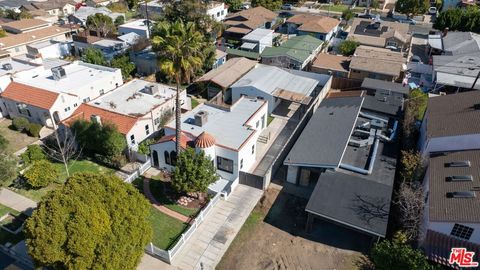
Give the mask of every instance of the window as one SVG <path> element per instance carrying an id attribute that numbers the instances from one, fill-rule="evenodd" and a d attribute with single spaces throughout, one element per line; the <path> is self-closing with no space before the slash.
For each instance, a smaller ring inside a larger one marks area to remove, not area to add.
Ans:
<path id="1" fill-rule="evenodd" d="M 224 10 L 222 10 L 221 13 L 221 15 L 224 15 Z"/>
<path id="2" fill-rule="evenodd" d="M 220 12 L 217 12 L 217 17 L 221 16 L 220 15 Z"/>
<path id="3" fill-rule="evenodd" d="M 266 115 L 263 115 L 261 119 L 261 124 L 262 128 L 261 126 L 262 130 L 265 126 L 265 123 Z"/>
<path id="4" fill-rule="evenodd" d="M 77 103 L 74 103 L 73 106 L 76 107 L 78 106 Z"/>
<path id="5" fill-rule="evenodd" d="M 22 104 L 18 103 L 16 104 L 17 108 L 17 109 L 20 114 L 27 115 L 30 117 L 31 117 L 31 113 L 30 112 L 27 108 L 27 105 L 26 104 Z"/>
<path id="6" fill-rule="evenodd" d="M 257 120 L 256 125 L 257 130 L 260 124 L 260 121 L 258 121 Z"/>
<path id="7" fill-rule="evenodd" d="M 72 108 L 68 107 L 67 107 L 63 110 L 66 112 L 67 112 Z"/>
<path id="8" fill-rule="evenodd" d="M 104 89 L 100 89 L 102 90 L 99 90 L 99 94 L 102 95 L 104 94 Z"/>
<path id="9" fill-rule="evenodd" d="M 230 173 L 233 173 L 233 160 L 231 160 L 226 158 L 220 157 L 222 156 L 217 156 L 217 169 L 223 171 Z"/>
<path id="10" fill-rule="evenodd" d="M 254 154 L 255 150 L 255 145 L 252 145 L 252 154 Z"/>
<path id="11" fill-rule="evenodd" d="M 171 165 L 174 166 L 176 165 L 177 157 L 176 151 L 171 151 L 170 154 L 171 161 Z"/>
<path id="12" fill-rule="evenodd" d="M 135 144 L 135 136 L 133 135 L 130 136 L 131 144 Z"/>
<path id="13" fill-rule="evenodd" d="M 240 164 L 240 169 L 244 168 L 243 167 L 243 159 L 241 159 Z"/>
<path id="14" fill-rule="evenodd" d="M 355 73 L 359 73 L 361 72 L 357 70 L 353 70 L 352 68 L 351 72 Z"/>
<path id="15" fill-rule="evenodd" d="M 469 240 L 474 230 L 473 228 L 459 224 L 455 224 L 450 234 L 450 235 L 467 240 Z"/>
<path id="16" fill-rule="evenodd" d="M 160 122 L 160 117 L 158 117 L 154 119 L 154 125 L 158 125 Z"/>
<path id="17" fill-rule="evenodd" d="M 165 163 L 169 165 L 171 164 L 171 161 L 170 156 L 168 151 L 164 151 L 164 153 Z"/>
<path id="18" fill-rule="evenodd" d="M 149 125 L 147 125 L 149 124 L 145 125 L 145 129 L 146 135 L 149 135 L 150 133 L 149 129 Z"/>

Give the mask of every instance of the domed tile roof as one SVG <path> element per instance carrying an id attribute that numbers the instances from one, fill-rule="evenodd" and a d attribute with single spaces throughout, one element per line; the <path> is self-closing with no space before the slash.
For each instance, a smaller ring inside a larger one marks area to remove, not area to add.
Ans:
<path id="1" fill-rule="evenodd" d="M 208 148 L 214 145 L 215 145 L 215 138 L 211 135 L 205 132 L 202 132 L 197 138 L 195 141 L 195 147 L 198 148 Z"/>

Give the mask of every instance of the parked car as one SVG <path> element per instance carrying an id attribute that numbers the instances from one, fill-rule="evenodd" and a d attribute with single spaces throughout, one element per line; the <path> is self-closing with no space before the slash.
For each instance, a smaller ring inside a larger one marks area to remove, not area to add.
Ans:
<path id="1" fill-rule="evenodd" d="M 431 15 L 436 15 L 437 13 L 437 8 L 435 7 L 431 7 L 428 9 L 428 13 Z"/>
<path id="2" fill-rule="evenodd" d="M 279 13 L 279 17 L 284 18 L 289 18 L 294 16 L 296 14 L 291 13 L 293 12 L 284 11 Z"/>
<path id="3" fill-rule="evenodd" d="M 376 18 L 380 19 L 380 16 L 376 14 L 368 13 L 361 13 L 360 15 L 359 13 L 357 17 L 361 18 L 370 19 L 378 19 Z"/>
<path id="4" fill-rule="evenodd" d="M 421 59 L 418 55 L 413 55 L 410 60 L 410 62 L 415 63 L 423 63 Z"/>
<path id="5" fill-rule="evenodd" d="M 410 18 L 408 19 L 400 19 L 399 22 L 404 23 L 406 23 L 412 25 L 416 25 L 416 21 Z"/>
<path id="6" fill-rule="evenodd" d="M 389 49 L 392 51 L 400 52 L 400 48 L 399 48 L 395 46 L 387 46 L 384 48 Z"/>
<path id="7" fill-rule="evenodd" d="M 293 9 L 293 5 L 291 4 L 285 4 L 281 6 L 281 9 L 286 10 L 292 10 Z"/>

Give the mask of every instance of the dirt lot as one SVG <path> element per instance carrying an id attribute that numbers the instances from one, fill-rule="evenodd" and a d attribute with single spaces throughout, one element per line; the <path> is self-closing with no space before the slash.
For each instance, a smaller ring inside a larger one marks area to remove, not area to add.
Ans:
<path id="1" fill-rule="evenodd" d="M 271 187 L 252 213 L 217 267 L 217 269 L 247 269 L 254 270 L 267 269 L 272 270 L 295 269 L 358 269 L 365 259 L 361 252 L 352 250 L 367 251 L 369 246 L 358 247 L 358 242 L 365 243 L 363 236 L 348 231 L 334 225 L 315 222 L 315 230 L 309 233 L 304 232 L 306 216 L 304 209 L 307 201 L 293 196 Z"/>
<path id="2" fill-rule="evenodd" d="M 0 134 L 2 134 L 9 142 L 9 151 L 12 153 L 16 152 L 34 142 L 38 140 L 38 138 L 31 137 L 29 136 L 25 133 L 21 133 L 10 128 L 9 127 L 12 123 L 11 119 L 7 119 L 3 118 L 4 119 L 0 119 Z"/>

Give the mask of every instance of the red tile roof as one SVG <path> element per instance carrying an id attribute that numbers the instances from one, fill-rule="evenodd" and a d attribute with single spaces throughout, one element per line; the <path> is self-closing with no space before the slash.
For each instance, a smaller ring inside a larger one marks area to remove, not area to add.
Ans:
<path id="1" fill-rule="evenodd" d="M 82 119 L 83 120 L 90 121 L 92 116 L 99 116 L 103 124 L 107 122 L 114 124 L 117 126 L 119 132 L 126 135 L 134 126 L 138 119 L 137 117 L 129 116 L 109 111 L 86 104 L 81 104 L 70 117 L 64 120 L 63 123 L 68 126 L 74 122 L 74 121 Z"/>
<path id="2" fill-rule="evenodd" d="M 184 149 L 186 149 L 188 145 L 189 142 L 193 140 L 182 132 L 180 138 L 180 146 Z M 165 136 L 161 138 L 157 141 L 157 143 L 161 143 L 165 142 L 170 141 L 176 142 L 176 134 L 172 135 Z"/>
<path id="3" fill-rule="evenodd" d="M 0 96 L 14 101 L 23 103 L 31 105 L 40 108 L 49 110 L 53 105 L 57 99 L 59 94 L 54 92 L 39 88 L 15 82 L 11 82 L 5 90 Z"/>
<path id="4" fill-rule="evenodd" d="M 208 148 L 214 145 L 215 145 L 215 139 L 213 136 L 206 132 L 203 132 L 196 138 L 195 143 L 195 147 L 202 148 Z"/>

